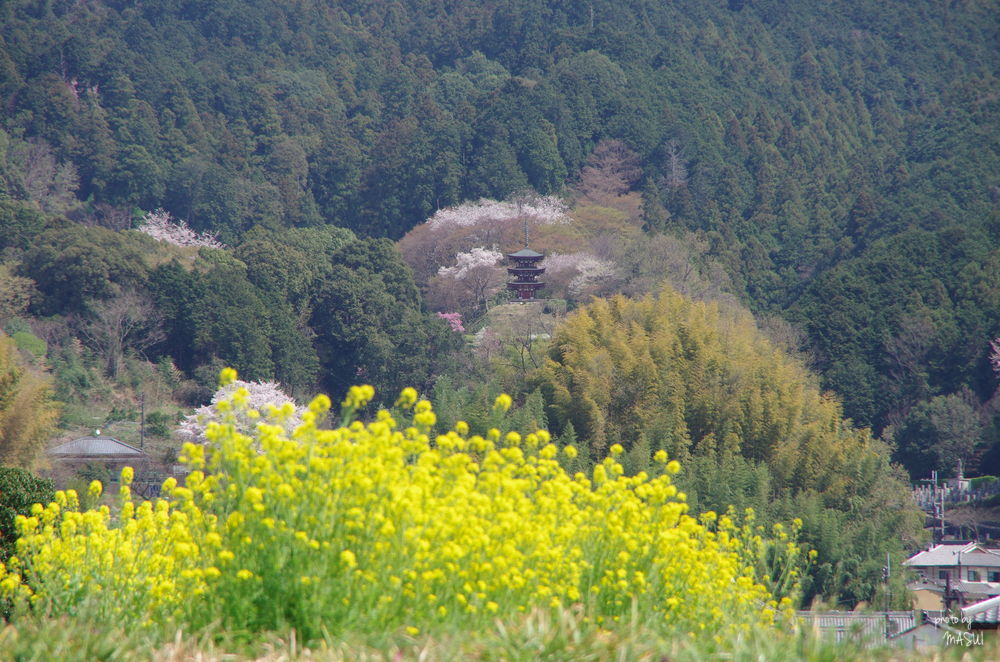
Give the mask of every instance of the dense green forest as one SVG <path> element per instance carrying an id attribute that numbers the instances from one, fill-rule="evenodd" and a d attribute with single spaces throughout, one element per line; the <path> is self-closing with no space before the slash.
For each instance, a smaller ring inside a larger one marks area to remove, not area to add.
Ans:
<path id="1" fill-rule="evenodd" d="M 664 279 L 688 297 L 745 306 L 774 340 L 820 375 L 816 395 L 849 437 L 877 449 L 857 485 L 820 498 L 826 487 L 771 463 L 768 452 L 724 453 L 735 423 L 721 419 L 688 441 L 718 445 L 718 466 L 695 454 L 703 502 L 717 508 L 725 498 L 757 506 L 775 521 L 812 508 L 806 529 L 831 561 L 814 594 L 870 597 L 878 562 L 867 554 L 863 571 L 835 559 L 841 539 L 818 540 L 884 476 L 899 480 L 885 462 L 890 455 L 916 479 L 964 460 L 967 471 L 985 473 L 1000 465 L 1000 391 L 990 362 L 991 340 L 1000 337 L 1000 134 L 997 130 L 996 2 L 784 2 L 774 0 L 581 2 L 408 0 L 392 2 L 6 1 L 0 8 L 0 324 L 21 352 L 3 346 L 5 366 L 45 394 L 35 406 L 66 425 L 81 425 L 89 402 L 155 382 L 185 407 L 206 401 L 220 367 L 231 364 L 246 379 L 277 379 L 294 394 L 343 393 L 351 383 L 371 382 L 388 402 L 403 384 L 442 394 L 443 415 L 470 417 L 502 388 L 514 391 L 525 417 L 586 440 L 595 455 L 616 435 L 643 448 L 677 411 L 665 406 L 648 422 L 644 404 L 633 407 L 640 430 L 623 430 L 625 412 L 602 412 L 602 425 L 560 403 L 558 381 L 530 330 L 497 340 L 494 355 L 470 357 L 460 332 L 434 312 L 461 311 L 471 336 L 503 289 L 492 261 L 476 283 L 446 280 L 474 263 L 448 262 L 464 250 L 471 260 L 518 241 L 517 227 L 490 235 L 491 216 L 473 231 L 433 222 L 438 212 L 483 198 L 512 201 L 521 213 L 545 195 L 561 196 L 569 222 L 536 223 L 532 236 L 551 254 L 552 294 L 576 308 L 595 296 L 657 292 Z M 182 247 L 133 230 L 157 218 L 195 238 Z M 726 470 L 746 485 L 729 496 L 711 494 L 711 476 Z M 855 542 L 902 531 L 899 522 L 851 533 Z M 0 449 L 11 461 L 24 450 Z M 783 505 L 764 508 L 780 492 Z"/>

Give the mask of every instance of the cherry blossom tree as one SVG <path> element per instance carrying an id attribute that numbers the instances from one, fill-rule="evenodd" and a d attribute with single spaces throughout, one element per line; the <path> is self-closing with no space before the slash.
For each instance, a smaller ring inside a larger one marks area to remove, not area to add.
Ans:
<path id="1" fill-rule="evenodd" d="M 555 298 L 569 298 L 569 282 L 579 274 L 577 266 L 581 260 L 591 254 L 583 252 L 575 252 L 573 253 L 553 253 L 544 259 L 546 288 L 549 295 Z"/>
<path id="2" fill-rule="evenodd" d="M 414 272 L 414 277 L 419 286 L 426 289 L 431 281 L 437 276 L 440 268 L 451 266 L 457 254 L 472 251 L 477 247 L 494 246 L 502 250 L 516 250 L 523 245 L 523 225 L 526 221 L 533 237 L 545 226 L 570 223 L 566 205 L 561 199 L 551 196 L 523 195 L 509 201 L 500 201 L 485 199 L 439 210 L 424 223 L 411 230 L 398 244 L 404 259 Z M 446 310 L 450 307 L 446 300 L 439 309 Z"/>
<path id="3" fill-rule="evenodd" d="M 477 358 L 487 363 L 497 356 L 501 352 L 503 345 L 501 338 L 491 327 L 485 326 L 474 334 L 473 345 Z"/>
<path id="4" fill-rule="evenodd" d="M 461 313 L 455 312 L 446 313 L 444 312 L 438 312 L 437 316 L 448 322 L 452 330 L 456 332 L 464 332 L 465 329 L 462 323 L 462 318 Z"/>
<path id="5" fill-rule="evenodd" d="M 236 424 L 238 431 L 244 434 L 253 434 L 258 424 L 264 421 L 282 426 L 289 435 L 302 421 L 302 414 L 306 411 L 305 407 L 298 406 L 292 398 L 282 391 L 279 383 L 272 381 L 259 381 L 251 382 L 236 380 L 216 390 L 210 403 L 197 409 L 183 420 L 176 432 L 177 436 L 187 441 L 198 443 L 206 443 L 205 430 L 211 422 L 221 422 L 216 406 L 222 400 L 231 400 L 238 390 L 243 389 L 247 390 L 246 409 L 236 408 Z M 252 411 L 260 412 L 260 417 L 255 418 L 248 413 Z"/>
<path id="6" fill-rule="evenodd" d="M 591 296 L 600 296 L 615 291 L 622 280 L 614 263 L 594 256 L 586 255 L 577 264 L 577 275 L 569 282 L 568 293 L 571 298 L 581 302 Z"/>
<path id="7" fill-rule="evenodd" d="M 584 301 L 593 295 L 602 295 L 616 290 L 622 283 L 622 278 L 617 267 L 613 261 L 598 257 L 592 253 L 584 251 L 566 254 L 555 253 L 547 257 L 544 262 L 546 270 L 546 281 L 549 292 L 554 296 L 560 295 L 568 299 Z"/>
<path id="8" fill-rule="evenodd" d="M 158 240 L 179 246 L 191 246 L 221 249 L 227 247 L 218 240 L 216 234 L 211 232 L 197 233 L 187 225 L 186 221 L 173 219 L 170 213 L 162 209 L 157 209 L 144 217 L 138 230 Z"/>
<path id="9" fill-rule="evenodd" d="M 504 285 L 505 270 L 497 265 L 503 260 L 503 256 L 498 250 L 481 247 L 475 247 L 470 250 L 456 254 L 454 266 L 440 267 L 437 275 L 428 285 L 428 299 L 438 306 L 451 306 L 467 311 L 483 306 L 488 308 L 489 299 Z"/>
<path id="10" fill-rule="evenodd" d="M 500 201 L 485 199 L 439 210 L 426 222 L 429 227 L 436 230 L 452 227 L 471 227 L 499 221 L 517 221 L 525 217 L 532 219 L 540 223 L 563 223 L 568 221 L 566 204 L 560 199 L 554 196 L 535 196 L 521 198 L 515 201 Z"/>

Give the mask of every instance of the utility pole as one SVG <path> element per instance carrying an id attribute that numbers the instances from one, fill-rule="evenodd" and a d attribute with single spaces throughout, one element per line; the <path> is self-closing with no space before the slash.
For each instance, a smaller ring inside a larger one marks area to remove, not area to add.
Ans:
<path id="1" fill-rule="evenodd" d="M 891 633 L 891 622 L 890 617 L 891 595 L 890 583 L 891 575 L 891 561 L 889 552 L 886 552 L 886 564 L 883 569 L 883 578 L 885 585 L 885 637 L 887 642 Z"/>
<path id="2" fill-rule="evenodd" d="M 144 438 L 145 416 L 145 397 L 144 393 L 140 393 L 140 449 L 144 451 Z"/>
<path id="3" fill-rule="evenodd" d="M 946 531 L 945 516 L 945 504 L 946 490 L 942 487 L 940 491 L 939 516 L 940 525 L 939 542 L 943 543 Z"/>
<path id="4" fill-rule="evenodd" d="M 935 469 L 932 473 L 931 481 L 933 485 L 933 516 L 936 521 L 935 531 L 937 532 L 937 538 L 936 543 L 939 544 L 943 542 L 945 531 L 945 516 L 944 512 L 945 494 L 945 490 L 938 487 L 938 473 Z"/>

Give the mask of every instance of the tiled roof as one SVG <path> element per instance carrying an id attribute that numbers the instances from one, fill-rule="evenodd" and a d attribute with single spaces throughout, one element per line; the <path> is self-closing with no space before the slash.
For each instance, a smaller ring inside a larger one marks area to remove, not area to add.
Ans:
<path id="1" fill-rule="evenodd" d="M 1000 583 L 958 581 L 947 583 L 943 580 L 937 580 L 935 581 L 920 581 L 908 583 L 907 588 L 911 591 L 926 590 L 942 594 L 949 588 L 953 591 L 966 595 L 978 595 L 993 596 L 1000 595 Z"/>
<path id="2" fill-rule="evenodd" d="M 145 452 L 135 447 L 108 436 L 86 436 L 64 443 L 49 450 L 48 455 L 58 458 L 73 457 L 139 457 L 146 456 Z"/>
<path id="3" fill-rule="evenodd" d="M 911 591 L 926 590 L 940 593 L 945 590 L 945 583 L 943 582 L 938 583 L 927 581 L 918 580 L 918 581 L 907 583 L 907 589 Z"/>
<path id="4" fill-rule="evenodd" d="M 530 249 L 526 247 L 514 253 L 508 254 L 508 257 L 519 258 L 517 257 L 528 258 L 544 257 L 544 255 Z"/>
<path id="5" fill-rule="evenodd" d="M 871 637 L 879 639 L 885 639 L 886 619 L 886 613 L 820 612 L 799 611 L 798 616 L 822 632 L 828 632 L 835 633 L 838 641 L 844 636 L 851 636 L 864 638 Z M 905 632 L 918 625 L 914 612 L 910 611 L 888 612 L 891 634 Z"/>
<path id="6" fill-rule="evenodd" d="M 961 617 L 963 622 L 973 622 L 996 623 L 1000 622 L 1000 596 L 996 596 L 961 609 Z"/>
<path id="7" fill-rule="evenodd" d="M 951 567 L 959 565 L 965 566 L 988 567 L 1000 567 L 1000 553 L 984 549 L 972 543 L 964 544 L 943 544 L 935 546 L 928 550 L 920 552 L 903 562 L 906 566 L 917 567 L 942 566 Z"/>
<path id="8" fill-rule="evenodd" d="M 964 594 L 971 594 L 993 596 L 1000 594 L 1000 584 L 996 583 L 960 581 L 952 583 L 952 588 L 957 591 Z"/>

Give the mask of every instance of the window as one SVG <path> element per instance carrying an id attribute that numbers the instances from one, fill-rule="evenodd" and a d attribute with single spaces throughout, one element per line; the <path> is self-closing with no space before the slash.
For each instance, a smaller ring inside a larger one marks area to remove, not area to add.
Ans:
<path id="1" fill-rule="evenodd" d="M 969 569 L 967 572 L 967 580 L 971 582 L 977 582 L 981 581 L 980 571 L 976 570 Z"/>
<path id="2" fill-rule="evenodd" d="M 988 571 L 988 581 L 992 583 L 1000 583 L 1000 571 Z"/>
<path id="3" fill-rule="evenodd" d="M 949 578 L 949 571 L 945 570 L 939 570 L 938 577 L 939 580 L 948 580 Z"/>

